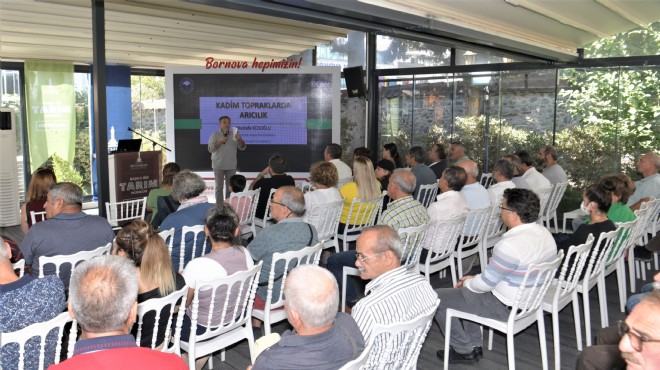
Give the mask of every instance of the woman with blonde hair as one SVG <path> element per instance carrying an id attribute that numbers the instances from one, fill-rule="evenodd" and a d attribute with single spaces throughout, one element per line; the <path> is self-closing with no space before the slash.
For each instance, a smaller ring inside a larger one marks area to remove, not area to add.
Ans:
<path id="1" fill-rule="evenodd" d="M 137 300 L 138 304 L 154 298 L 164 297 L 181 288 L 186 284 L 184 278 L 174 271 L 168 249 L 164 241 L 146 221 L 139 219 L 135 219 L 119 231 L 115 240 L 115 254 L 132 260 L 137 268 L 138 278 L 138 293 Z M 140 347 L 151 347 L 153 331 L 155 330 L 155 313 L 152 312 L 144 316 L 141 331 Z M 160 346 L 163 342 L 168 320 L 170 315 L 169 310 L 163 310 L 160 317 L 157 332 L 156 346 Z M 137 323 L 132 330 L 133 335 L 137 335 Z"/>
<path id="2" fill-rule="evenodd" d="M 354 180 L 341 187 L 340 192 L 344 199 L 344 205 L 341 216 L 339 229 L 341 233 L 346 223 L 354 223 L 360 215 L 356 214 L 357 207 L 354 209 L 350 220 L 348 220 L 348 215 L 353 199 L 359 199 L 362 201 L 371 201 L 377 199 L 381 194 L 381 189 L 380 182 L 377 180 L 371 160 L 365 157 L 359 156 L 354 159 L 353 166 Z"/>
<path id="3" fill-rule="evenodd" d="M 40 168 L 33 172 L 26 197 L 26 203 L 23 204 L 21 208 L 21 229 L 25 235 L 32 225 L 32 220 L 30 214 L 31 211 L 38 212 L 45 212 L 44 205 L 47 199 L 47 195 L 51 186 L 57 182 L 55 172 L 50 168 Z"/>

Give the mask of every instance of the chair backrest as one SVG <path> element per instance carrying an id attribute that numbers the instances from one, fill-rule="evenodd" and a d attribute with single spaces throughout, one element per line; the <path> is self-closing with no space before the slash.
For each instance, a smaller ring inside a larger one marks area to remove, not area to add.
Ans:
<path id="1" fill-rule="evenodd" d="M 22 259 L 12 264 L 12 269 L 16 272 L 19 277 L 23 277 L 24 273 L 25 265 L 25 261 L 26 260 Z"/>
<path id="2" fill-rule="evenodd" d="M 30 211 L 31 223 L 33 225 L 37 223 L 38 222 L 44 221 L 46 218 L 46 212 L 44 211 L 40 212 Z"/>
<path id="3" fill-rule="evenodd" d="M 147 197 L 142 198 L 113 203 L 107 202 L 105 203 L 106 209 L 106 216 L 108 221 L 115 231 L 119 229 L 128 221 L 139 218 L 143 219 L 145 218 Z"/>
<path id="4" fill-rule="evenodd" d="M 239 218 L 239 225 L 241 229 L 253 223 L 254 219 L 259 197 L 260 189 L 256 189 L 254 190 L 249 190 L 238 193 L 230 193 L 229 203 L 236 212 Z"/>
<path id="5" fill-rule="evenodd" d="M 489 213 L 487 223 L 484 232 L 484 238 L 490 238 L 502 235 L 506 228 L 502 221 L 500 209 L 503 199 L 501 196 L 493 205 Z"/>
<path id="6" fill-rule="evenodd" d="M 329 240 L 336 237 L 338 225 L 340 220 L 342 210 L 344 201 L 341 199 L 334 202 L 326 203 L 325 204 L 309 205 L 305 213 L 304 220 L 314 226 L 317 231 L 318 240 Z M 308 214 L 309 215 L 314 217 L 307 218 Z"/>
<path id="7" fill-rule="evenodd" d="M 273 254 L 271 267 L 269 273 L 267 293 L 267 298 L 265 304 L 265 310 L 272 310 L 284 306 L 284 291 L 283 287 L 287 276 L 290 271 L 297 266 L 303 264 L 313 264 L 318 265 L 323 245 L 323 243 L 317 243 L 316 245 L 303 248 L 298 250 L 281 253 L 278 252 Z M 280 276 L 276 276 L 276 266 L 283 266 L 283 274 Z M 275 300 L 273 298 L 276 284 L 279 284 L 280 289 Z"/>
<path id="8" fill-rule="evenodd" d="M 402 322 L 395 322 L 388 324 L 375 324 L 369 341 L 366 345 L 363 354 L 354 361 L 364 361 L 363 369 L 416 369 L 419 355 L 426 336 L 430 327 L 440 301 L 436 299 L 436 303 L 413 319 Z M 341 369 L 356 369 L 355 365 L 348 363 Z M 363 355 L 367 357 L 365 361 Z"/>
<path id="9" fill-rule="evenodd" d="M 219 336 L 246 324 L 251 318 L 251 313 L 263 261 L 254 266 L 244 271 L 237 272 L 229 276 L 205 281 L 197 281 L 194 290 L 191 313 L 191 328 L 196 328 L 198 324 L 202 325 L 208 328 L 203 334 L 196 334 L 196 330 L 192 329 L 189 339 L 189 348 L 194 346 L 196 342 Z M 199 299 L 200 291 L 211 292 L 211 296 L 208 319 L 204 322 L 198 322 L 200 304 Z"/>
<path id="10" fill-rule="evenodd" d="M 67 264 L 71 266 L 69 273 L 69 278 L 71 273 L 79 263 L 88 260 L 92 258 L 110 253 L 112 249 L 112 243 L 107 243 L 107 244 L 90 251 L 82 251 L 71 255 L 43 256 L 39 258 L 39 278 L 44 278 L 44 267 L 48 264 L 53 264 L 55 267 L 55 274 L 59 277 L 63 272 L 62 267 Z M 64 283 L 67 288 L 69 283 Z"/>
<path id="11" fill-rule="evenodd" d="M 616 229 L 609 232 L 603 232 L 599 235 L 598 239 L 592 248 L 590 253 L 590 257 L 585 272 L 583 280 L 585 282 L 594 282 L 604 270 L 606 258 L 605 258 L 609 253 L 617 235 L 618 231 Z"/>
<path id="12" fill-rule="evenodd" d="M 562 182 L 555 185 L 554 186 L 545 209 L 541 208 L 543 214 L 549 218 L 551 214 L 555 213 L 562 198 L 567 188 L 568 182 Z"/>
<path id="13" fill-rule="evenodd" d="M 581 276 L 581 272 L 583 271 L 589 257 L 589 253 L 594 243 L 594 237 L 590 234 L 584 244 L 570 246 L 562 264 L 559 277 L 557 281 L 557 287 L 553 299 L 555 301 L 563 300 L 572 295 L 576 288 Z"/>
<path id="14" fill-rule="evenodd" d="M 138 304 L 138 317 L 136 322 L 137 328 L 136 343 L 140 345 L 142 338 L 142 331 L 146 317 L 148 322 L 153 324 L 152 334 L 150 348 L 155 349 L 158 344 L 157 338 L 162 331 L 164 340 L 161 351 L 171 353 L 179 353 L 179 341 L 180 337 L 175 337 L 172 346 L 168 345 L 170 336 L 172 332 L 172 323 L 174 319 L 177 305 L 178 305 L 178 310 L 176 326 L 182 327 L 183 313 L 185 312 L 187 295 L 189 289 L 187 285 L 179 290 L 173 292 L 167 296 L 160 298 L 152 298 Z"/>
<path id="15" fill-rule="evenodd" d="M 263 228 L 267 227 L 268 220 L 269 221 L 273 220 L 271 213 L 271 203 L 274 193 L 278 190 L 275 188 L 271 188 L 267 200 L 266 207 L 264 213 L 262 225 Z"/>
<path id="16" fill-rule="evenodd" d="M 563 250 L 560 250 L 556 257 L 548 262 L 533 264 L 529 265 L 517 292 L 513 303 L 509 321 L 521 319 L 533 314 L 540 308 L 549 287 L 563 258 L 564 254 Z"/>
<path id="17" fill-rule="evenodd" d="M 174 234 L 175 228 L 172 228 L 168 230 L 163 230 L 158 233 L 159 235 L 163 240 L 167 246 L 171 257 L 173 248 L 174 240 Z"/>
<path id="18" fill-rule="evenodd" d="M 478 245 L 481 237 L 483 237 L 492 207 L 491 205 L 483 208 L 469 210 L 459 241 L 458 249 L 463 249 Z"/>
<path id="19" fill-rule="evenodd" d="M 305 193 L 313 189 L 314 185 L 313 183 L 305 181 L 306 182 L 301 182 L 299 186 L 297 185 L 301 190 L 304 194 Z"/>
<path id="20" fill-rule="evenodd" d="M 207 242 L 208 238 L 204 235 L 203 242 L 199 243 L 199 233 L 204 234 L 204 229 L 204 225 L 196 225 L 192 226 L 182 226 L 181 239 L 179 253 L 180 253 L 178 271 L 182 272 L 186 264 L 185 262 L 186 244 L 186 235 L 189 233 L 193 233 L 193 246 L 191 250 L 191 256 L 190 260 L 202 256 L 206 254 Z"/>
<path id="21" fill-rule="evenodd" d="M 660 212 L 660 198 L 655 199 L 651 199 L 650 201 L 642 203 L 640 207 L 635 213 L 637 222 L 637 226 L 634 231 L 635 231 L 632 237 L 632 243 L 639 243 L 641 246 L 643 237 L 648 231 L 649 227 L 652 227 L 655 221 L 653 216 L 657 217 L 657 213 Z"/>
<path id="22" fill-rule="evenodd" d="M 46 364 L 56 364 L 60 363 L 62 340 L 65 325 L 73 320 L 68 312 L 64 312 L 50 320 L 33 324 L 22 329 L 12 332 L 0 333 L 0 347 L 14 343 L 18 344 L 18 359 L 19 357 L 18 369 L 24 369 L 26 360 L 34 360 L 33 353 L 26 354 L 26 348 L 29 340 L 36 337 L 39 341 L 38 348 L 39 348 L 38 369 L 43 369 Z M 47 342 L 47 338 L 52 330 L 57 330 L 57 336 L 55 352 L 46 354 Z M 69 341 L 75 343 L 77 335 L 77 324 L 74 320 L 69 337 Z M 73 347 L 72 343 L 70 343 L 67 357 L 71 357 Z"/>
<path id="23" fill-rule="evenodd" d="M 615 263 L 625 256 L 624 255 L 632 244 L 633 240 L 631 237 L 634 231 L 637 220 L 621 223 L 616 223 L 617 229 L 617 234 L 605 258 L 605 262 L 604 264 L 605 268 Z"/>
<path id="24" fill-rule="evenodd" d="M 540 201 L 539 216 L 539 221 L 545 215 L 544 211 L 546 208 L 549 201 L 554 188 L 555 187 L 551 185 L 550 187 L 537 189 L 532 189 L 538 196 Z"/>
<path id="25" fill-rule="evenodd" d="M 468 216 L 464 215 L 442 220 L 432 220 L 427 234 L 425 246 L 426 245 L 430 247 L 426 263 L 428 265 L 433 262 L 445 259 L 451 255 L 455 250 L 457 242 L 463 230 L 465 221 Z"/>
<path id="26" fill-rule="evenodd" d="M 370 201 L 363 201 L 357 198 L 353 199 L 349 209 L 346 226 L 344 230 L 344 235 L 354 232 L 358 232 L 367 227 L 375 225 L 377 215 L 379 215 L 383 202 L 384 194 L 382 194 L 377 198 Z"/>
<path id="27" fill-rule="evenodd" d="M 479 182 L 484 188 L 488 189 L 490 185 L 491 185 L 493 180 L 492 173 L 483 173 L 481 177 Z"/>
<path id="28" fill-rule="evenodd" d="M 406 267 L 408 269 L 417 268 L 420 258 L 421 250 L 426 238 L 430 223 L 427 223 L 422 225 L 413 227 L 401 228 L 397 230 L 402 243 L 402 248 L 401 265 Z"/>
<path id="29" fill-rule="evenodd" d="M 432 184 L 420 185 L 420 187 L 416 198 L 415 199 L 419 201 L 426 209 L 436 200 L 438 189 L 437 183 Z"/>

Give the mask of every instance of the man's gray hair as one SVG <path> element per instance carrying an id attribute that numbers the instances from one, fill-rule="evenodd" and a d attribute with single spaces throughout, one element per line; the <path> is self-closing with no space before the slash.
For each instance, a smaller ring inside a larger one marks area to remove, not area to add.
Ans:
<path id="1" fill-rule="evenodd" d="M 10 256 L 8 255 L 7 250 L 5 243 L 5 239 L 2 237 L 0 237 L 0 260 L 10 260 Z"/>
<path id="2" fill-rule="evenodd" d="M 392 182 L 398 186 L 403 193 L 410 194 L 414 192 L 416 185 L 416 178 L 413 173 L 409 170 L 405 169 L 396 169 L 392 174 L 390 178 L 390 182 Z"/>
<path id="3" fill-rule="evenodd" d="M 277 189 L 282 191 L 282 195 L 280 201 L 283 205 L 287 207 L 295 216 L 301 217 L 304 215 L 306 207 L 305 203 L 304 196 L 301 190 L 294 186 L 284 186 Z"/>
<path id="4" fill-rule="evenodd" d="M 652 162 L 655 166 L 656 170 L 659 170 L 660 172 L 660 155 L 654 152 L 649 152 L 648 155 L 649 155 Z"/>
<path id="5" fill-rule="evenodd" d="M 506 179 L 510 180 L 513 178 L 514 174 L 514 166 L 513 162 L 505 159 L 500 159 L 495 163 L 493 168 L 493 172 L 497 171 L 498 172 Z"/>
<path id="6" fill-rule="evenodd" d="M 288 308 L 297 312 L 301 320 L 307 328 L 321 328 L 332 323 L 337 313 L 337 308 L 339 301 L 338 285 L 336 280 L 328 270 L 315 265 L 304 264 L 306 265 L 300 265 L 291 271 L 285 283 L 284 292 L 286 299 L 286 304 Z"/>
<path id="7" fill-rule="evenodd" d="M 137 299 L 138 281 L 135 265 L 129 259 L 115 255 L 107 255 L 93 258 L 78 265 L 72 273 L 69 290 L 69 299 L 73 313 L 84 331 L 92 333 L 102 333 L 123 330 L 129 317 L 132 306 Z"/>
<path id="8" fill-rule="evenodd" d="M 195 173 L 189 170 L 183 170 L 177 174 L 174 178 L 172 186 L 172 197 L 179 202 L 199 196 L 205 189 L 206 185 L 203 179 Z"/>
<path id="9" fill-rule="evenodd" d="M 81 188 L 77 185 L 73 183 L 69 182 L 61 182 L 52 185 L 48 193 L 51 195 L 51 203 L 61 198 L 64 202 L 64 204 L 71 205 L 77 205 L 82 206 L 83 200 L 83 192 Z"/>
<path id="10" fill-rule="evenodd" d="M 364 229 L 362 233 L 369 232 L 375 232 L 377 236 L 376 245 L 374 251 L 376 253 L 382 253 L 388 251 L 392 251 L 398 259 L 401 259 L 403 248 L 400 238 L 396 230 L 387 225 L 376 225 Z"/>

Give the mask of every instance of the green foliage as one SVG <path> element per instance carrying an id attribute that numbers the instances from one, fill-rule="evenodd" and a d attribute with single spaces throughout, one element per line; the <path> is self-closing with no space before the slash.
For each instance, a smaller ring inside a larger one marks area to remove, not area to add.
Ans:
<path id="1" fill-rule="evenodd" d="M 83 179 L 81 175 L 77 172 L 69 162 L 55 154 L 53 154 L 44 164 L 45 167 L 52 167 L 55 173 L 58 182 L 71 182 L 81 187 L 83 186 Z"/>
<path id="2" fill-rule="evenodd" d="M 161 99 L 165 98 L 165 90 L 164 77 L 156 76 L 131 76 L 131 89 L 132 101 L 151 100 Z"/>
<path id="3" fill-rule="evenodd" d="M 86 194 L 91 194 L 91 170 L 90 147 L 90 143 L 89 130 L 78 130 L 76 136 L 76 144 L 73 165 L 73 167 L 81 176 L 83 192 Z"/>

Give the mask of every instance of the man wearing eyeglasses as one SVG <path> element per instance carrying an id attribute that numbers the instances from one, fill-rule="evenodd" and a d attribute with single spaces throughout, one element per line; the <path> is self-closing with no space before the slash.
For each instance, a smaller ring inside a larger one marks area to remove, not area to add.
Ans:
<path id="1" fill-rule="evenodd" d="M 647 370 L 660 369 L 660 291 L 653 291 L 645 296 L 635 307 L 625 321 L 620 323 L 619 330 L 622 337 L 619 343 L 619 348 L 626 363 L 629 370 L 636 369 L 643 369 Z"/>

